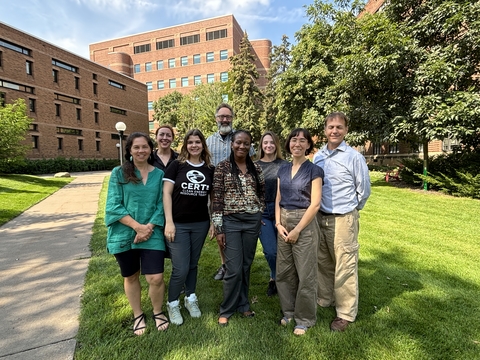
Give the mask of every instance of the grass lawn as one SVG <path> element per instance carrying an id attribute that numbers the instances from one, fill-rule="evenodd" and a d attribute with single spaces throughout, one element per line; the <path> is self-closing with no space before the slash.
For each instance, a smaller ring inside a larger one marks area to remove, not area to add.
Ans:
<path id="1" fill-rule="evenodd" d="M 166 333 L 156 331 L 151 317 L 147 320 L 147 332 L 141 337 L 135 337 L 131 330 L 133 316 L 123 291 L 123 283 L 114 257 L 105 252 L 106 229 L 104 225 L 105 181 L 91 243 L 92 257 L 86 278 L 75 359 L 345 359 L 480 359 L 480 290 L 479 201 L 399 188 L 384 182 L 380 173 L 372 173 L 372 195 L 361 215 L 359 276 L 360 280 L 360 298 L 358 319 L 343 333 L 330 333 L 329 324 L 335 315 L 333 308 L 318 308 L 318 322 L 303 338 L 292 335 L 293 324 L 286 328 L 277 325 L 281 315 L 277 297 L 269 298 L 265 295 L 269 274 L 268 267 L 259 244 L 252 269 L 250 294 L 252 309 L 256 311 L 255 319 L 246 319 L 234 314 L 227 328 L 217 326 L 218 311 L 222 296 L 222 284 L 211 277 L 220 263 L 216 243 L 207 240 L 200 260 L 197 293 L 203 314 L 200 319 L 192 319 L 182 307 L 185 323 L 179 327 L 172 325 Z M 151 306 L 145 288 L 142 299 L 145 313 L 151 315 Z M 168 259 L 165 274 L 167 281 L 172 270 Z"/>
<path id="2" fill-rule="evenodd" d="M 27 175 L 0 175 L 0 226 L 17 216 L 29 208 L 58 190 L 73 180 L 73 178 L 43 178 Z"/>

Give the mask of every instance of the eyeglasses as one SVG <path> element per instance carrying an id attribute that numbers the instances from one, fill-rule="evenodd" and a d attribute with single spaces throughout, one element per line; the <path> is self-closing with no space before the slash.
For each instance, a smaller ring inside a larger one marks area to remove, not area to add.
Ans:
<path id="1" fill-rule="evenodd" d="M 231 115 L 217 115 L 218 120 L 219 119 L 223 119 L 232 120 L 233 118 L 233 116 Z"/>

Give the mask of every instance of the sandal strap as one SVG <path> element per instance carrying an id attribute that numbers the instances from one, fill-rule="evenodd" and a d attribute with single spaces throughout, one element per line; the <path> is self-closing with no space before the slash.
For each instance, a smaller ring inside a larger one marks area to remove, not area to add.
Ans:
<path id="1" fill-rule="evenodd" d="M 134 332 L 146 328 L 146 326 L 145 325 L 141 327 L 140 328 L 140 324 L 142 321 L 143 320 L 145 324 L 146 322 L 146 317 L 144 313 L 142 313 L 142 314 L 134 318 L 134 325 L 133 330 Z"/>

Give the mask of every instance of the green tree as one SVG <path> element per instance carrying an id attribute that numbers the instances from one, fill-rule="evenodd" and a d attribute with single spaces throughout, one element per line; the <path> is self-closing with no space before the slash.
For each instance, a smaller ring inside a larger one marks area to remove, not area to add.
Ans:
<path id="1" fill-rule="evenodd" d="M 277 46 L 273 46 L 270 56 L 270 68 L 267 74 L 267 83 L 264 94 L 264 120 L 265 128 L 274 132 L 281 137 L 284 130 L 281 125 L 277 120 L 278 111 L 277 98 L 277 86 L 279 82 L 278 80 L 279 76 L 285 72 L 290 64 L 291 60 L 290 50 L 291 52 L 291 45 L 288 40 L 288 36 L 283 35 L 281 44 Z"/>
<path id="2" fill-rule="evenodd" d="M 215 109 L 223 100 L 223 94 L 227 93 L 226 87 L 223 83 L 215 82 L 216 83 L 199 84 L 188 94 L 183 96 L 181 103 L 179 105 L 177 128 L 179 137 L 183 137 L 188 130 L 195 128 L 200 129 L 206 138 L 217 130 L 215 118 Z"/>
<path id="3" fill-rule="evenodd" d="M 3 107 L 0 107 L 0 162 L 7 162 L 24 158 L 29 147 L 24 145 L 24 141 L 32 119 L 27 116 L 27 108 L 24 100 L 19 98 L 11 104 L 7 104 Z"/>
<path id="4" fill-rule="evenodd" d="M 159 124 L 169 124 L 173 126 L 177 126 L 179 114 L 179 106 L 183 99 L 184 95 L 177 91 L 175 91 L 160 98 L 153 103 L 153 108 L 154 112 L 153 116 L 153 120 L 158 121 Z"/>
<path id="5" fill-rule="evenodd" d="M 252 135 L 254 142 L 258 141 L 265 126 L 262 122 L 263 102 L 263 95 L 257 85 L 256 81 L 259 77 L 255 64 L 256 59 L 246 31 L 240 43 L 239 53 L 230 58 L 230 62 L 232 66 L 229 73 L 230 89 L 232 96 L 232 106 L 236 115 L 235 127 L 238 129 L 244 129 L 249 131 Z"/>

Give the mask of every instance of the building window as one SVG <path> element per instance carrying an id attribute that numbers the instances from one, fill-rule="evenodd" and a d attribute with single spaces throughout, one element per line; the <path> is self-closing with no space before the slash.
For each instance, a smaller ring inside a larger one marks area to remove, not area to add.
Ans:
<path id="1" fill-rule="evenodd" d="M 389 144 L 389 152 L 390 154 L 394 154 L 399 153 L 399 147 L 398 143 L 394 143 L 396 144 Z"/>
<path id="2" fill-rule="evenodd" d="M 158 60 L 157 63 L 157 70 L 163 70 L 164 67 L 163 60 Z"/>
<path id="3" fill-rule="evenodd" d="M 153 101 L 148 101 L 148 109 L 149 111 L 153 110 Z"/>
<path id="4" fill-rule="evenodd" d="M 156 45 L 156 50 L 159 50 L 168 48 L 173 47 L 175 46 L 175 42 L 174 39 L 169 39 L 171 40 L 166 40 L 157 42 Z"/>
<path id="5" fill-rule="evenodd" d="M 168 60 L 168 64 L 169 68 L 175 68 L 175 60 L 176 59 L 172 58 Z"/>
<path id="6" fill-rule="evenodd" d="M 62 101 L 76 104 L 80 104 L 80 99 L 64 95 L 56 93 L 54 93 L 55 97 L 55 99 Z"/>
<path id="7" fill-rule="evenodd" d="M 227 82 L 228 80 L 228 72 L 221 72 L 220 75 L 220 81 L 223 82 Z"/>
<path id="8" fill-rule="evenodd" d="M 34 94 L 34 88 L 29 86 L 19 84 L 3 80 L 0 79 L 0 87 L 8 88 L 11 89 L 23 92 Z"/>
<path id="9" fill-rule="evenodd" d="M 112 80 L 109 80 L 108 83 L 112 86 L 120 89 L 125 90 L 125 85 L 119 83 Z"/>
<path id="10" fill-rule="evenodd" d="M 78 73 L 78 68 L 74 66 L 68 64 L 58 60 L 52 59 L 52 64 L 59 67 L 73 72 Z"/>
<path id="11" fill-rule="evenodd" d="M 38 124 L 33 124 L 31 123 L 29 127 L 29 131 L 38 131 Z"/>
<path id="12" fill-rule="evenodd" d="M 79 151 L 83 151 L 83 139 L 78 139 L 78 149 Z"/>
<path id="13" fill-rule="evenodd" d="M 53 77 L 53 81 L 54 83 L 58 83 L 58 70 L 53 69 L 52 72 Z"/>
<path id="14" fill-rule="evenodd" d="M 157 89 L 162 90 L 160 89 L 164 89 L 164 80 L 158 80 L 157 83 Z"/>
<path id="15" fill-rule="evenodd" d="M 151 62 L 147 62 L 146 64 L 145 62 L 145 71 L 148 72 L 152 71 L 152 64 Z"/>
<path id="16" fill-rule="evenodd" d="M 96 151 L 99 152 L 100 152 L 100 141 L 97 140 L 96 143 Z"/>
<path id="17" fill-rule="evenodd" d="M 193 64 L 200 64 L 201 62 L 200 54 L 197 54 L 193 55 Z"/>
<path id="18" fill-rule="evenodd" d="M 92 74 L 93 80 L 97 80 L 97 74 L 94 73 Z"/>
<path id="19" fill-rule="evenodd" d="M 76 117 L 77 121 L 81 121 L 81 110 L 80 108 L 76 108 Z"/>
<path id="20" fill-rule="evenodd" d="M 0 46 L 4 47 L 9 49 L 26 55 L 31 56 L 31 50 L 28 49 L 10 42 L 3 40 L 0 39 Z"/>
<path id="21" fill-rule="evenodd" d="M 74 79 L 75 89 L 77 89 L 78 91 L 79 87 L 80 79 L 79 77 L 75 77 Z"/>
<path id="22" fill-rule="evenodd" d="M 149 121 L 149 130 L 153 132 L 155 131 L 155 125 L 153 121 Z"/>
<path id="23" fill-rule="evenodd" d="M 207 83 L 213 83 L 214 81 L 214 74 L 207 74 Z"/>
<path id="24" fill-rule="evenodd" d="M 98 108 L 98 103 L 94 102 L 94 109 L 98 109 L 99 107 Z"/>
<path id="25" fill-rule="evenodd" d="M 95 136 L 96 138 L 100 138 L 100 132 L 95 132 Z"/>
<path id="26" fill-rule="evenodd" d="M 147 91 L 152 91 L 153 89 L 152 82 L 148 82 L 146 83 L 147 89 Z"/>
<path id="27" fill-rule="evenodd" d="M 142 53 L 145 52 L 149 52 L 151 49 L 151 45 L 149 44 L 146 44 L 142 45 L 134 46 L 134 54 Z"/>
<path id="28" fill-rule="evenodd" d="M 97 125 L 99 122 L 99 114 L 98 112 L 94 112 L 94 120 Z"/>
<path id="29" fill-rule="evenodd" d="M 187 56 L 183 56 L 182 58 L 181 56 L 181 66 L 187 66 L 188 64 L 188 58 Z"/>
<path id="30" fill-rule="evenodd" d="M 169 88 L 176 88 L 176 79 L 170 79 L 169 82 Z"/>
<path id="31" fill-rule="evenodd" d="M 97 84 L 95 83 L 93 83 L 93 94 L 96 95 L 97 95 Z"/>
<path id="32" fill-rule="evenodd" d="M 194 85 L 198 85 L 202 83 L 201 78 L 201 76 L 200 75 L 196 75 L 195 77 L 194 75 Z"/>
<path id="33" fill-rule="evenodd" d="M 140 73 L 141 70 L 140 65 L 141 64 L 135 64 L 134 67 L 134 73 Z"/>
<path id="34" fill-rule="evenodd" d="M 228 58 L 228 50 L 221 50 L 220 53 L 220 60 L 227 60 Z"/>
<path id="35" fill-rule="evenodd" d="M 34 99 L 29 98 L 29 111 L 31 112 L 35 112 L 36 108 L 36 100 Z"/>
<path id="36" fill-rule="evenodd" d="M 229 94 L 222 94 L 222 100 L 224 103 L 228 103 L 229 98 L 228 95 Z"/>
<path id="37" fill-rule="evenodd" d="M 182 77 L 181 79 L 182 87 L 187 87 L 189 85 L 188 82 L 188 77 Z"/>
<path id="38" fill-rule="evenodd" d="M 460 142 L 456 139 L 451 139 L 447 138 L 442 141 L 442 147 L 443 151 L 447 152 L 455 150 L 459 148 L 460 146 Z"/>
<path id="39" fill-rule="evenodd" d="M 26 71 L 27 75 L 33 75 L 33 62 L 27 60 L 26 63 Z"/>
<path id="40" fill-rule="evenodd" d="M 61 111 L 60 112 L 61 107 L 60 104 L 55 104 L 55 113 L 57 117 L 60 117 Z"/>
<path id="41" fill-rule="evenodd" d="M 57 149 L 59 150 L 63 150 L 63 138 L 57 138 L 58 144 L 58 145 Z"/>
<path id="42" fill-rule="evenodd" d="M 206 40 L 209 41 L 227 37 L 227 29 L 221 29 L 223 30 L 219 30 L 208 32 L 206 34 Z"/>
<path id="43" fill-rule="evenodd" d="M 206 62 L 213 62 L 214 60 L 214 53 L 212 52 L 207 52 L 206 55 Z"/>
<path id="44" fill-rule="evenodd" d="M 38 149 L 39 147 L 39 136 L 37 135 L 32 135 L 32 148 L 34 149 Z"/>
<path id="45" fill-rule="evenodd" d="M 382 146 L 381 143 L 373 143 L 373 154 L 376 155 L 381 154 L 381 150 Z"/>
<path id="46" fill-rule="evenodd" d="M 121 109 L 113 107 L 110 107 L 110 112 L 115 113 L 121 115 L 125 115 L 127 114 L 126 110 Z"/>
<path id="47" fill-rule="evenodd" d="M 5 106 L 5 98 L 6 96 L 4 92 L 0 92 L 0 106 L 3 107 Z"/>
<path id="48" fill-rule="evenodd" d="M 182 46 L 200 42 L 200 35 L 198 34 L 194 35 L 193 35 L 182 37 L 180 39 L 180 45 Z"/>

